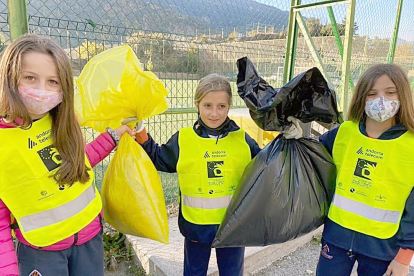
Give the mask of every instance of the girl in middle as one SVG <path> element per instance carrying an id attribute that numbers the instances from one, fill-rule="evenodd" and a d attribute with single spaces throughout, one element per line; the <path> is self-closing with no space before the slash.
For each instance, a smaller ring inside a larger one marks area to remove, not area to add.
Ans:
<path id="1" fill-rule="evenodd" d="M 210 74 L 201 79 L 196 90 L 194 100 L 195 105 L 198 110 L 199 117 L 192 127 L 184 128 L 173 135 L 166 144 L 159 145 L 146 133 L 145 128 L 136 134 L 137 141 L 141 144 L 152 160 L 157 170 L 172 173 L 178 172 L 180 200 L 178 223 L 180 231 L 185 238 L 184 251 L 184 276 L 191 276 L 206 275 L 211 252 L 211 245 L 220 224 L 226 212 L 227 207 L 237 186 L 245 168 L 250 161 L 260 150 L 258 144 L 233 121 L 229 119 L 228 113 L 232 103 L 232 96 L 230 83 L 225 77 L 215 74 Z M 217 248 L 216 253 L 220 276 L 235 276 L 243 274 L 244 254 L 244 248 L 236 247 L 234 248 Z"/>

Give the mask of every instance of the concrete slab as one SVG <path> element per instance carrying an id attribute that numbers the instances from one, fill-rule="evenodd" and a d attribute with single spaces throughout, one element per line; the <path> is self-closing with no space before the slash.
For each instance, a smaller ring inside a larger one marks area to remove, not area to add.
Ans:
<path id="1" fill-rule="evenodd" d="M 184 238 L 179 231 L 176 217 L 169 218 L 170 240 L 170 244 L 166 245 L 155 241 L 143 238 L 139 238 L 134 236 L 127 236 L 128 242 L 131 244 L 136 256 L 136 262 L 144 268 L 147 273 L 152 276 L 183 276 L 184 240 Z M 322 226 L 314 231 L 297 239 L 283 243 L 262 247 L 247 247 L 245 253 L 245 270 L 244 274 L 247 275 L 261 268 L 265 267 L 273 262 L 294 251 L 299 247 L 307 243 L 316 235 L 322 233 Z M 215 250 L 212 250 L 207 276 L 219 276 L 216 259 Z"/>

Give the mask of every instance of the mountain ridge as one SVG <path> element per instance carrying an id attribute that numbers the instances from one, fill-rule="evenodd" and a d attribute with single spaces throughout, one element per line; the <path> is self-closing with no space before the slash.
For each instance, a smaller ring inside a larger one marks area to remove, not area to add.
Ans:
<path id="1" fill-rule="evenodd" d="M 117 26 L 155 32 L 195 35 L 205 33 L 223 33 L 227 35 L 234 30 L 241 31 L 249 31 L 257 26 L 265 26 L 269 29 L 273 27 L 275 31 L 287 28 L 289 12 L 250 0 L 240 0 L 236 2 L 228 0 L 155 0 L 120 0 L 116 1 L 88 0 L 79 0 L 75 3 L 59 0 L 30 0 L 28 4 L 28 15 L 32 16 L 73 21 L 91 22 L 95 24 Z"/>

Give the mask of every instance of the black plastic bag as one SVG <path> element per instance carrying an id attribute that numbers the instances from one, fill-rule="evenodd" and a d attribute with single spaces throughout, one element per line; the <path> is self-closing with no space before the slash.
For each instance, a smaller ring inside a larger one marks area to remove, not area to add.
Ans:
<path id="1" fill-rule="evenodd" d="M 260 152 L 249 164 L 245 170 L 239 185 L 234 194 L 224 219 L 213 242 L 213 247 L 258 246 L 284 242 L 309 232 L 318 227 L 322 224 L 327 213 L 332 198 L 336 176 L 336 171 L 332 159 L 329 154 L 320 143 L 313 139 L 308 138 L 294 139 L 286 139 L 279 135 Z"/>
<path id="2" fill-rule="evenodd" d="M 327 214 L 334 190 L 336 177 L 336 169 L 331 157 L 324 147 L 316 140 L 311 138 L 291 139 L 286 139 L 280 134 L 260 152 L 249 164 L 245 170 L 213 242 L 212 247 L 260 246 L 284 242 L 307 233 L 320 226 L 323 222 Z M 337 122 L 341 119 L 336 107 L 335 93 L 328 85 L 317 68 L 313 68 L 301 74 L 280 89 L 275 90 L 258 76 L 253 64 L 246 58 L 238 60 L 239 71 L 238 80 L 239 94 L 245 101 L 250 110 L 251 116 L 259 126 L 266 130 L 280 130 L 291 124 L 286 120 L 291 115 L 305 122 L 319 120 L 328 123 Z"/>
<path id="3" fill-rule="evenodd" d="M 313 121 L 317 121 L 325 123 L 330 123 L 335 122 L 342 123 L 343 121 L 337 109 L 337 103 L 335 91 L 331 87 L 324 78 L 318 68 L 314 67 L 305 72 L 301 73 L 281 88 L 275 89 L 259 76 L 252 62 L 246 57 L 237 60 L 237 64 L 239 71 L 237 78 L 237 83 L 239 96 L 244 100 L 250 111 L 250 115 L 257 125 L 264 130 L 273 131 L 281 130 L 285 127 L 292 124 L 286 120 L 290 115 L 305 123 Z"/>

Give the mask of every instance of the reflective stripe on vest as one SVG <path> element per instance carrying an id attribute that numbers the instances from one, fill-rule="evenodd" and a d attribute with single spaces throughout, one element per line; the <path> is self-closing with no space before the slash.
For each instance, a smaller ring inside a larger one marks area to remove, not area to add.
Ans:
<path id="1" fill-rule="evenodd" d="M 202 138 L 195 133 L 192 127 L 186 128 L 180 130 L 178 139 L 180 151 L 177 166 L 181 198 L 181 211 L 184 218 L 188 221 L 195 224 L 220 224 L 226 212 L 229 203 L 245 168 L 251 159 L 251 154 L 250 149 L 245 139 L 245 132 L 242 130 L 231 132 L 226 136 L 218 140 L 215 138 Z"/>
<path id="2" fill-rule="evenodd" d="M 399 217 L 401 216 L 401 212 L 395 211 L 384 210 L 377 208 L 372 207 L 366 204 L 335 194 L 333 200 L 332 204 L 344 210 L 354 214 L 362 216 L 371 220 L 382 222 L 397 223 L 399 222 Z"/>
<path id="3" fill-rule="evenodd" d="M 26 231 L 26 232 L 40 228 L 60 222 L 69 218 L 79 213 L 87 207 L 96 197 L 94 186 L 92 185 L 75 199 L 62 205 L 52 209 L 20 218 L 20 224 L 22 228 L 21 230 Z"/>
<path id="4" fill-rule="evenodd" d="M 336 136 L 333 149 L 333 157 L 337 170 L 337 176 L 335 193 L 333 201 L 330 207 L 328 217 L 333 221 L 346 228 L 381 239 L 389 239 L 397 233 L 406 201 L 414 186 L 414 174 L 409 173 L 414 166 L 414 132 L 408 131 L 396 139 L 386 140 L 372 139 L 360 133 L 358 123 L 347 121 L 341 125 Z"/>
<path id="5" fill-rule="evenodd" d="M 24 238 L 31 244 L 38 247 L 44 247 L 68 238 L 81 230 L 97 217 L 102 208 L 102 204 L 99 193 L 93 184 L 94 176 L 92 169 L 88 171 L 90 178 L 87 183 L 75 183 L 71 186 L 57 184 L 53 177 L 62 162 L 61 157 L 53 144 L 51 133 L 52 119 L 49 114 L 31 124 L 31 128 L 25 130 L 18 128 L 0 129 L 0 197 L 11 212 L 17 223 Z M 85 163 L 87 167 L 91 167 L 85 155 Z"/>
<path id="6" fill-rule="evenodd" d="M 229 204 L 232 198 L 232 195 L 227 196 L 223 197 L 214 198 L 210 198 L 194 197 L 186 195 L 183 195 L 183 204 L 187 206 L 195 208 L 212 209 L 226 208 Z"/>

